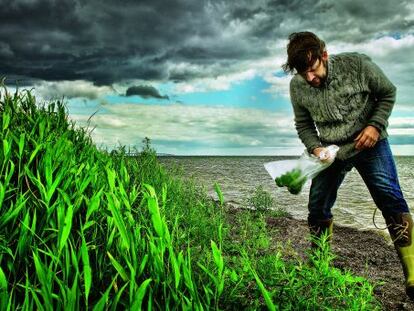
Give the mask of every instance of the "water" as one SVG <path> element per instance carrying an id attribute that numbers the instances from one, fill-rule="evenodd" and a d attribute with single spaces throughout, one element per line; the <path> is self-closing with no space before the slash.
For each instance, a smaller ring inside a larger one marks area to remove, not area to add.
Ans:
<path id="1" fill-rule="evenodd" d="M 298 219 L 307 219 L 307 206 L 310 182 L 305 185 L 301 193 L 297 195 L 290 194 L 287 189 L 277 187 L 262 165 L 267 162 L 280 160 L 288 157 L 256 156 L 193 156 L 179 157 L 169 156 L 167 157 L 159 157 L 160 162 L 167 168 L 172 165 L 183 166 L 185 177 L 192 177 L 199 183 L 204 184 L 208 191 L 209 195 L 217 199 L 214 189 L 215 181 L 219 184 L 224 195 L 225 201 L 237 206 L 241 206 L 260 184 L 265 190 L 271 194 L 275 201 L 276 208 L 284 208 L 294 217 Z M 352 169 L 347 175 L 338 192 L 337 200 L 332 210 L 336 223 L 361 229 L 370 229 L 375 228 L 373 221 L 373 213 L 375 209 L 375 205 L 362 179 L 356 170 Z M 414 176 L 414 157 L 395 157 L 401 187 L 405 198 L 410 208 L 414 209 L 414 194 L 412 183 Z M 386 227 L 380 212 L 376 212 L 375 222 L 378 227 Z"/>

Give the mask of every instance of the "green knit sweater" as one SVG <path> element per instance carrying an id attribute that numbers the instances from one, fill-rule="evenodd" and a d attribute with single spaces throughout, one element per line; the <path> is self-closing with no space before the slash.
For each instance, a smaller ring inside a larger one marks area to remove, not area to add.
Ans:
<path id="1" fill-rule="evenodd" d="M 369 57 L 363 54 L 355 53 L 344 53 L 329 56 L 326 84 L 319 88 L 312 87 L 298 73 L 293 77 L 290 84 L 290 95 L 295 117 L 295 126 L 299 137 L 309 152 L 319 146 L 335 144 L 341 147 L 336 157 L 343 160 L 360 152 L 355 147 L 354 138 L 368 125 L 375 126 L 380 132 L 380 140 L 388 136 L 386 129 L 388 125 L 388 120 L 394 104 L 396 95 L 396 88 L 388 79 L 377 65 L 373 63 Z"/>

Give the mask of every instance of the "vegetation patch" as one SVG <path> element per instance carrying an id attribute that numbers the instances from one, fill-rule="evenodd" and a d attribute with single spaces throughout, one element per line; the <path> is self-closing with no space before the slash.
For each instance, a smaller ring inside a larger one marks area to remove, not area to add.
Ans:
<path id="1" fill-rule="evenodd" d="M 137 156 L 129 157 L 123 148 L 109 152 L 97 149 L 91 140 L 88 128 L 77 128 L 69 118 L 64 103 L 58 101 L 39 106 L 29 90 L 9 94 L 4 87 L 0 96 L 0 137 L 2 144 L 0 158 L 0 310 L 78 310 L 82 309 L 105 310 L 127 309 L 136 310 L 225 310 L 243 309 L 298 310 L 315 309 L 372 310 L 378 307 L 373 297 L 373 287 L 364 279 L 331 267 L 331 257 L 328 250 L 314 258 L 311 263 L 284 260 L 282 254 L 272 249 L 265 217 L 271 203 L 261 188 L 252 194 L 251 202 L 256 210 L 245 210 L 229 213 L 218 184 L 216 190 L 220 199 L 218 204 L 211 200 L 204 189 L 179 174 L 179 169 L 166 171 L 158 162 L 155 152 L 147 139 Z"/>

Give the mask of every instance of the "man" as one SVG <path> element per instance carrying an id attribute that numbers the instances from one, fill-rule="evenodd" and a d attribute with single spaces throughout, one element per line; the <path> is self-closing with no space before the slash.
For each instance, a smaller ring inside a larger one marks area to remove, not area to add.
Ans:
<path id="1" fill-rule="evenodd" d="M 324 233 L 332 236 L 333 219 L 331 209 L 335 202 L 338 190 L 347 172 L 355 167 L 365 182 L 375 203 L 382 213 L 403 267 L 407 294 L 414 299 L 414 245 L 412 233 L 413 222 L 406 202 L 401 191 L 394 161 L 387 138 L 387 124 L 395 101 L 396 89 L 376 64 L 366 55 L 357 53 L 345 53 L 328 56 L 324 42 L 311 32 L 298 32 L 290 35 L 287 50 L 288 58 L 283 67 L 285 72 L 294 73 L 290 86 L 290 95 L 295 117 L 295 126 L 299 137 L 310 153 L 325 160 L 324 146 L 335 144 L 341 147 L 333 164 L 314 178 L 310 190 L 308 208 L 308 222 L 311 234 L 319 238 Z"/>

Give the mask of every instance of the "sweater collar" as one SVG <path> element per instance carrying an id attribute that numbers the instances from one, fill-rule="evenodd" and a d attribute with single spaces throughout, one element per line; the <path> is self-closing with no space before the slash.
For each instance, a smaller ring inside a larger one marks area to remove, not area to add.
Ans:
<path id="1" fill-rule="evenodd" d="M 329 85 L 334 78 L 335 74 L 335 57 L 336 56 L 332 55 L 328 58 L 327 68 L 327 72 L 326 85 Z"/>

